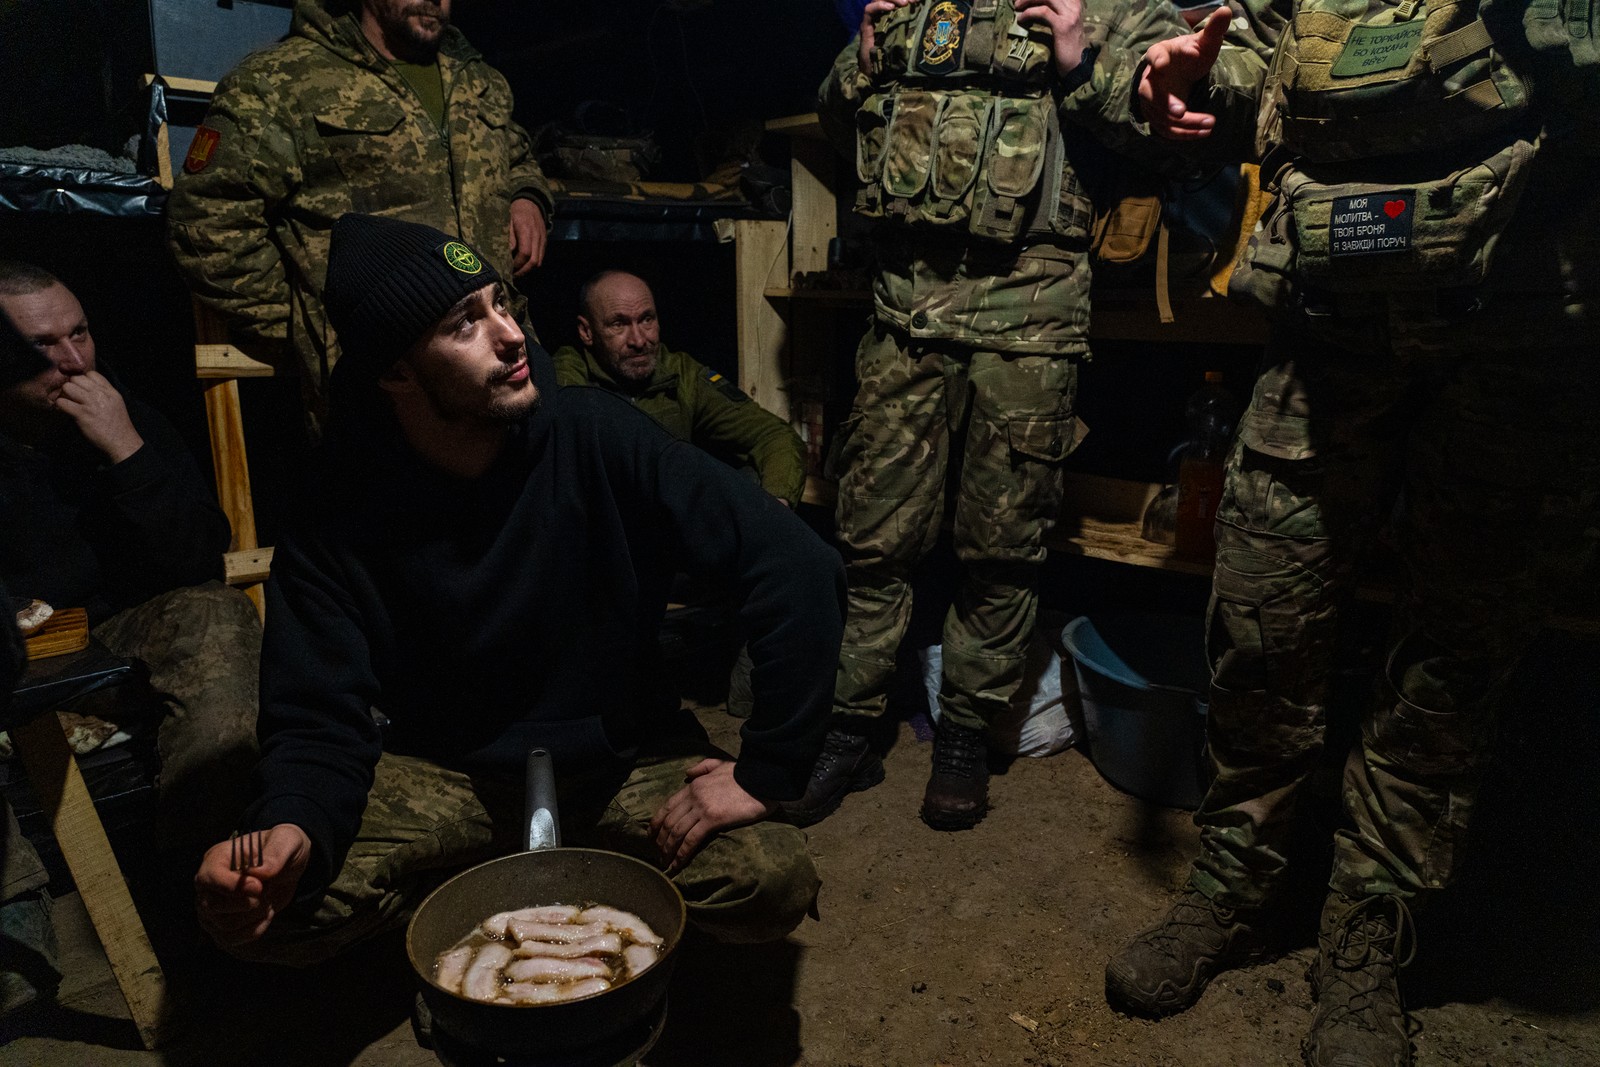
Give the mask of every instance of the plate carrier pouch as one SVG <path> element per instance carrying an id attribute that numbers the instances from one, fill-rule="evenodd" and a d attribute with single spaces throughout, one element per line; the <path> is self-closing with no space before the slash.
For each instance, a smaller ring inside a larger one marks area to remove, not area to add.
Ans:
<path id="1" fill-rule="evenodd" d="M 1445 177 L 1427 177 L 1442 168 L 1437 160 L 1420 157 L 1374 165 L 1295 163 L 1283 165 L 1273 180 L 1278 192 L 1237 261 L 1228 288 L 1228 296 L 1271 309 L 1291 306 L 1296 293 L 1308 290 L 1332 293 L 1418 291 L 1471 288 L 1483 282 L 1495 248 L 1528 183 L 1535 144 L 1519 137 L 1480 160 L 1483 149 L 1458 151 Z"/>
<path id="2" fill-rule="evenodd" d="M 1442 144 L 1470 142 L 1516 121 L 1529 110 L 1530 84 L 1506 64 L 1480 14 L 1478 0 L 1299 0 L 1274 56 L 1263 100 L 1262 128 L 1301 159 L 1325 163 L 1436 150 Z M 1585 8 L 1593 0 L 1562 0 Z"/>
<path id="3" fill-rule="evenodd" d="M 887 13 L 880 19 L 872 58 L 873 82 L 886 87 L 867 96 L 857 114 L 857 175 L 862 187 L 855 207 L 858 214 L 916 228 L 944 229 L 995 242 L 1012 243 L 1031 233 L 1087 241 L 1091 219 L 1090 199 L 1065 165 L 1064 144 L 1053 87 L 1057 80 L 1049 38 L 1019 25 L 1010 0 L 928 0 Z"/>

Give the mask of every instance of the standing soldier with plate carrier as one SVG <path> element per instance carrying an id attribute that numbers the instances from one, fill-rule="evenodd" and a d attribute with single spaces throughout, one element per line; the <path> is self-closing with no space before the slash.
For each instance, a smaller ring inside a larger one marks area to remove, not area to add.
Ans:
<path id="1" fill-rule="evenodd" d="M 849 575 L 849 610 L 830 733 L 805 797 L 787 808 L 791 820 L 808 825 L 835 810 L 845 794 L 880 782 L 883 769 L 866 736 L 883 713 L 894 661 L 911 613 L 910 575 L 941 534 L 950 490 L 961 583 L 943 630 L 941 710 L 922 818 L 936 829 L 973 827 L 987 812 L 986 726 L 1018 690 L 1035 619 L 1043 535 L 1061 504 L 1064 462 L 1085 432 L 1075 414 L 1076 362 L 1088 353 L 1091 206 L 1079 166 L 1089 152 L 1153 147 L 1125 120 L 1134 68 L 1150 44 L 1189 32 L 1177 9 L 1160 0 L 880 0 L 867 6 L 860 36 L 842 52 L 821 91 L 820 112 L 831 139 L 854 159 L 862 188 L 856 211 L 875 220 L 874 317 L 857 354 L 858 395 L 837 442 L 838 530 Z M 1208 103 L 1224 123 L 1251 119 L 1221 95 Z M 1253 52 L 1231 49 L 1224 65 L 1261 66 Z"/>
<path id="2" fill-rule="evenodd" d="M 1506 697 L 1511 672 L 1551 615 L 1558 592 L 1593 559 L 1600 495 L 1600 158 L 1598 8 L 1546 0 L 1460 2 L 1285 0 L 1262 20 L 1284 27 L 1263 87 L 1257 143 L 1264 185 L 1277 193 L 1234 271 L 1230 294 L 1270 308 L 1276 328 L 1226 472 L 1208 635 L 1213 673 L 1207 738 L 1218 776 L 1196 817 L 1203 845 L 1183 895 L 1158 925 L 1137 937 L 1107 964 L 1107 996 L 1118 1006 L 1157 1016 L 1187 1009 L 1216 974 L 1277 949 L 1287 848 L 1298 799 L 1321 754 L 1339 610 L 1380 527 L 1391 522 L 1405 569 L 1383 667 L 1343 773 L 1343 803 L 1350 825 L 1335 834 L 1333 870 L 1310 977 L 1318 1004 L 1303 1051 L 1310 1067 L 1404 1067 L 1412 1058 L 1397 973 L 1416 950 L 1410 910 L 1451 881 Z M 1179 141 L 1217 139 L 1199 101 L 1220 39 L 1213 28 L 1152 48 L 1134 91 L 1156 134 Z"/>

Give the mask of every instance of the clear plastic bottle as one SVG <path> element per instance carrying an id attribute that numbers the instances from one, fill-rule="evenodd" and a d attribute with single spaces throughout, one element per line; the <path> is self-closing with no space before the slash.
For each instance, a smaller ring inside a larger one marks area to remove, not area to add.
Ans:
<path id="1" fill-rule="evenodd" d="M 1215 370 L 1205 374 L 1205 384 L 1187 401 L 1186 410 L 1189 438 L 1182 450 L 1178 474 L 1175 531 L 1175 546 L 1179 554 L 1190 559 L 1209 559 L 1215 552 L 1214 521 L 1223 486 L 1223 471 L 1239 414 L 1239 408 L 1232 394 L 1222 386 L 1223 375 Z"/>

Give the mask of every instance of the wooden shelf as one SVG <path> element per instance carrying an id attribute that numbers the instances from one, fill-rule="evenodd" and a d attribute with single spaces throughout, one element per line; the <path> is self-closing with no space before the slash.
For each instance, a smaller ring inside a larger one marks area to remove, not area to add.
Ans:
<path id="1" fill-rule="evenodd" d="M 834 290 L 815 288 L 770 287 L 765 289 L 763 295 L 770 299 L 784 299 L 813 304 L 825 307 L 869 307 L 873 301 L 872 293 L 867 290 Z"/>

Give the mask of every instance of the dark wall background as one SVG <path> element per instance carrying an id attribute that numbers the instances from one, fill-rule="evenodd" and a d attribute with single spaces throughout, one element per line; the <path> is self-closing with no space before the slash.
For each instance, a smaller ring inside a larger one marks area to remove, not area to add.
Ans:
<path id="1" fill-rule="evenodd" d="M 551 120 L 570 121 L 578 103 L 603 100 L 636 129 L 652 131 L 662 148 L 660 180 L 692 180 L 700 176 L 696 145 L 740 125 L 812 109 L 816 87 L 848 33 L 833 0 L 623 0 L 604 4 L 500 0 L 455 0 L 454 20 L 514 86 L 519 121 L 532 130 Z M 293 7 L 289 0 L 0 0 L 0 69 L 7 70 L 11 101 L 0 112 L 0 148 L 85 145 L 119 156 L 144 127 L 147 98 L 140 76 L 154 68 L 153 17 L 183 26 L 218 24 L 217 49 L 239 50 L 228 18 L 243 26 L 252 9 Z M 86 304 L 103 358 L 115 364 L 132 390 L 167 414 L 192 443 L 202 466 L 209 470 L 202 399 L 192 372 L 192 325 L 185 286 L 164 251 L 160 222 L 80 214 L 26 215 L 0 209 L 0 254 L 37 261 L 63 278 Z M 544 267 L 520 283 L 531 297 L 531 319 L 547 347 L 574 342 L 574 297 L 581 282 L 601 268 L 617 266 L 640 273 L 656 287 L 667 341 L 730 373 L 736 365 L 731 245 L 643 241 L 552 242 Z M 280 382 L 242 382 L 260 525 L 270 539 L 291 464 L 283 431 L 296 417 L 295 398 Z M 787 165 L 782 141 L 761 146 L 772 165 Z"/>

